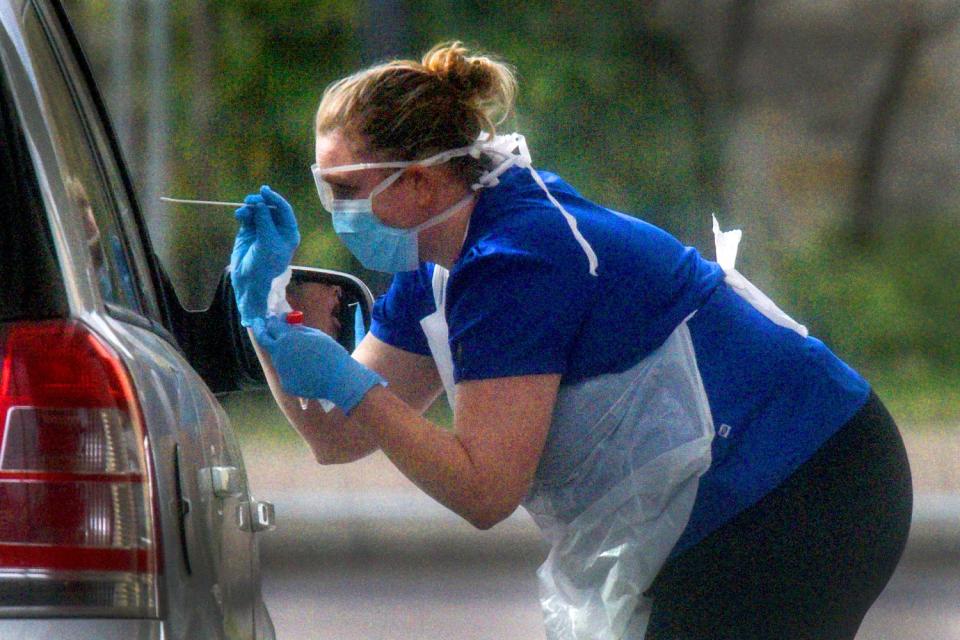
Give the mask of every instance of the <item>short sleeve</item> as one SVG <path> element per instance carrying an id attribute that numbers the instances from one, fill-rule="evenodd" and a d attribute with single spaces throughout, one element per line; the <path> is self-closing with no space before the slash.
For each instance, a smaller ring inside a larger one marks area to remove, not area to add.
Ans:
<path id="1" fill-rule="evenodd" d="M 448 291 L 448 321 L 455 380 L 466 380 L 566 372 L 569 354 L 595 286 L 580 260 L 572 260 L 565 263 L 520 251 L 495 253 L 476 258 L 452 274 Z"/>
<path id="2" fill-rule="evenodd" d="M 418 271 L 404 272 L 396 274 L 387 293 L 377 298 L 373 305 L 371 331 L 378 339 L 397 348 L 422 355 L 430 356 L 431 352 L 425 335 L 420 324 L 420 320 L 433 312 L 435 308 L 431 289 L 425 285 L 430 281 L 426 266 L 422 265 Z"/>

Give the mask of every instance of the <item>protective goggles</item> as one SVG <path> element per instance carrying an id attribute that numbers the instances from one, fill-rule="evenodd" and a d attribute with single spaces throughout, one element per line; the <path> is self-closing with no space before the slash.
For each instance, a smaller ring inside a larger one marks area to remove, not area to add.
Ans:
<path id="1" fill-rule="evenodd" d="M 323 178 L 327 175 L 373 169 L 399 169 L 377 185 L 365 199 L 371 199 L 384 190 L 403 174 L 403 169 L 413 165 L 430 166 L 444 163 L 453 158 L 468 155 L 479 157 L 482 148 L 476 143 L 469 146 L 444 151 L 422 160 L 361 163 L 337 166 L 322 169 L 316 164 L 311 165 L 311 170 L 316 184 L 319 197 L 323 206 L 328 212 L 333 213 L 337 199 L 334 193 L 334 187 Z"/>

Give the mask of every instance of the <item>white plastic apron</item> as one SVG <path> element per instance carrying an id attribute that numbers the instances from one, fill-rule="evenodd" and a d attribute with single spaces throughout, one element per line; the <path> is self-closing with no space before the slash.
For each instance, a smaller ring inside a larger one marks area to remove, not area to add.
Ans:
<path id="1" fill-rule="evenodd" d="M 717 220 L 714 215 L 712 219 L 717 261 L 725 273 L 725 281 L 733 290 L 767 318 L 779 326 L 791 329 L 805 337 L 809 335 L 806 327 L 798 323 L 785 313 L 761 291 L 735 269 L 735 262 L 739 243 L 743 233 L 739 228 L 725 232 L 721 231 Z"/>
<path id="2" fill-rule="evenodd" d="M 439 265 L 434 265 L 432 284 L 436 311 L 432 314 L 422 319 L 420 323 L 425 335 L 445 390 L 450 407 L 455 408 L 455 388 L 452 355 L 449 344 L 449 333 L 445 315 L 445 292 L 449 271 Z"/>
<path id="3" fill-rule="evenodd" d="M 590 431 L 611 430 L 579 466 L 570 481 L 554 487 L 550 478 L 538 478 L 524 504 L 554 548 L 538 572 L 547 631 L 550 638 L 622 638 L 629 622 L 641 638 L 646 625 L 640 596 L 653 580 L 685 526 L 695 498 L 698 477 L 709 467 L 712 426 L 709 409 L 696 366 L 685 322 L 656 352 L 625 374 L 610 376 L 630 381 L 623 390 L 605 375 L 577 385 L 561 386 L 551 431 L 583 430 L 580 410 L 567 411 L 585 402 L 593 406 L 604 405 L 603 389 L 618 389 L 619 396 Z M 420 321 L 449 399 L 454 406 L 453 366 L 444 309 L 447 270 L 434 266 L 433 289 L 437 311 Z M 572 506 L 583 513 L 566 524 L 556 516 Z M 665 431 L 665 422 L 687 426 Z M 584 509 L 579 508 L 586 497 L 590 504 Z M 626 419 L 628 428 L 616 429 Z"/>
<path id="4" fill-rule="evenodd" d="M 684 320 L 659 348 L 626 372 L 597 376 L 573 385 L 561 385 L 548 438 L 534 482 L 523 503 L 552 547 L 538 574 L 547 637 L 553 640 L 640 640 L 644 637 L 652 603 L 644 596 L 688 523 L 700 477 L 709 468 L 714 430 L 708 402 L 698 370 L 689 330 Z M 453 365 L 445 316 L 446 269 L 435 265 L 432 285 L 437 311 L 420 321 L 452 408 L 455 404 Z M 718 258 L 724 245 L 724 271 L 732 288 L 771 320 L 805 335 L 806 329 L 792 320 L 733 268 L 739 233 L 725 238 L 715 223 Z"/>

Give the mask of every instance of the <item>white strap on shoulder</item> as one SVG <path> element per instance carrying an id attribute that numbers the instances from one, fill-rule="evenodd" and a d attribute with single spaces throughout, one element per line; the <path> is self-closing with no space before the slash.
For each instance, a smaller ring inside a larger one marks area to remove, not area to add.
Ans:
<path id="1" fill-rule="evenodd" d="M 445 298 L 446 284 L 449 276 L 449 272 L 446 268 L 434 263 L 432 282 L 433 293 L 437 311 L 445 317 Z"/>
<path id="2" fill-rule="evenodd" d="M 594 250 L 578 229 L 577 221 L 552 194 L 532 165 L 532 159 L 523 134 L 515 133 L 491 138 L 484 132 L 478 141 L 481 151 L 500 161 L 496 168 L 481 177 L 472 188 L 476 189 L 495 186 L 499 183 L 499 176 L 515 165 L 527 169 L 534 180 L 545 194 L 550 202 L 562 213 L 575 238 L 588 260 L 590 275 L 597 277 L 598 259 Z"/>
<path id="3" fill-rule="evenodd" d="M 588 259 L 590 276 L 597 276 L 598 259 L 592 247 L 579 231 L 576 219 L 558 202 L 548 189 L 539 175 L 531 166 L 529 170 L 534 179 L 547 196 L 553 205 L 562 213 L 568 224 L 576 240 Z"/>
<path id="4" fill-rule="evenodd" d="M 804 337 L 809 335 L 808 329 L 803 325 L 797 322 L 784 312 L 768 297 L 739 272 L 735 269 L 735 264 L 739 243 L 742 237 L 742 231 L 738 229 L 725 232 L 721 231 L 716 217 L 712 215 L 717 259 L 718 263 L 724 271 L 726 283 L 738 294 L 762 314 L 777 325 L 790 329 Z"/>

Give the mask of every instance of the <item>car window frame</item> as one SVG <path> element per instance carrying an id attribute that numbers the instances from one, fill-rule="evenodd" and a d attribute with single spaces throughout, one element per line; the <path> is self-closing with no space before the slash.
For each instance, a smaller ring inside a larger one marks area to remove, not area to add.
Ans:
<path id="1" fill-rule="evenodd" d="M 59 258 L 40 193 L 40 187 L 19 116 L 18 105 L 14 96 L 13 77 L 8 77 L 7 60 L 0 64 L 0 131 L 6 138 L 0 154 L 0 166 L 4 166 L 6 186 L 12 190 L 7 196 L 4 206 L 14 203 L 12 208 L 6 208 L 2 217 L 4 225 L 16 226 L 21 234 L 25 229 L 28 237 L 8 240 L 15 249 L 11 254 L 5 254 L 0 261 L 8 275 L 3 289 L 13 286 L 13 299 L 2 296 L 3 308 L 0 314 L 0 324 L 25 320 L 61 318 L 69 313 L 67 294 L 60 272 Z M 5 25 L 0 27 L 0 38 L 9 41 Z M 16 76 L 16 68 L 10 70 L 10 76 Z M 24 267 L 27 272 L 17 272 L 18 267 Z M 0 40 L 0 46 L 5 48 L 6 42 Z"/>

